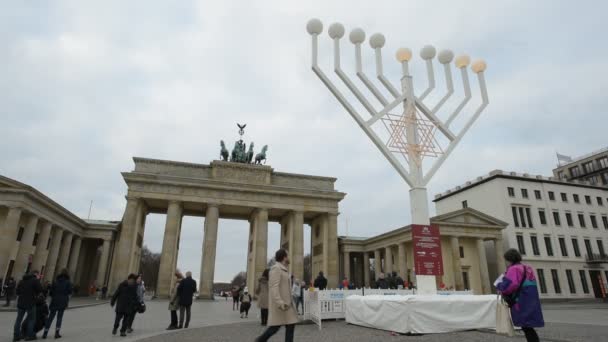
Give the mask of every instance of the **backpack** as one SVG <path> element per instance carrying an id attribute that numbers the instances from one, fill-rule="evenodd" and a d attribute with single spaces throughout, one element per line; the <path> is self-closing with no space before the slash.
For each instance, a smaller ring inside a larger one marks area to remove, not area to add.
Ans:
<path id="1" fill-rule="evenodd" d="M 503 298 L 509 308 L 513 307 L 517 302 L 518 299 L 524 282 L 525 282 L 527 273 L 527 267 L 523 265 L 522 264 L 523 270 L 522 279 L 516 291 L 508 295 L 503 295 Z"/>
<path id="2" fill-rule="evenodd" d="M 243 297 L 241 301 L 243 303 L 250 303 L 251 299 L 250 295 L 243 295 Z"/>

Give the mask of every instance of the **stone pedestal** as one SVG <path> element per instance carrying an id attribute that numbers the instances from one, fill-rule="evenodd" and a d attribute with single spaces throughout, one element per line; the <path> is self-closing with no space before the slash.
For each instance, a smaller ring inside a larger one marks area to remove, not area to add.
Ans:
<path id="1" fill-rule="evenodd" d="M 204 226 L 203 253 L 202 258 L 199 298 L 209 299 L 213 299 L 213 284 L 215 265 L 218 226 L 219 220 L 219 209 L 217 205 L 210 204 L 207 208 Z"/>

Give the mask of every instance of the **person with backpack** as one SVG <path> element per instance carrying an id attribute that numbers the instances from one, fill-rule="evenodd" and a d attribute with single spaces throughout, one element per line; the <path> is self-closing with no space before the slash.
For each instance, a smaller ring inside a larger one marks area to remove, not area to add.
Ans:
<path id="1" fill-rule="evenodd" d="M 508 265 L 507 270 L 501 282 L 495 286 L 510 308 L 512 320 L 514 326 L 521 327 L 528 342 L 536 342 L 540 340 L 534 328 L 539 328 L 544 326 L 544 322 L 536 280 L 532 267 L 521 263 L 522 259 L 521 254 L 515 249 L 510 249 L 505 252 L 504 257 Z"/>
<path id="2" fill-rule="evenodd" d="M 248 313 L 251 306 L 252 297 L 250 295 L 247 287 L 245 287 L 243 291 L 243 294 L 240 295 L 241 308 L 240 309 L 241 318 L 248 318 Z"/>
<path id="3" fill-rule="evenodd" d="M 57 319 L 55 326 L 55 338 L 61 338 L 60 333 L 64 311 L 67 308 L 73 289 L 67 269 L 63 269 L 57 277 L 54 283 L 50 286 L 49 293 L 51 298 L 50 313 L 44 327 L 42 338 L 46 339 L 53 321 L 56 315 Z"/>

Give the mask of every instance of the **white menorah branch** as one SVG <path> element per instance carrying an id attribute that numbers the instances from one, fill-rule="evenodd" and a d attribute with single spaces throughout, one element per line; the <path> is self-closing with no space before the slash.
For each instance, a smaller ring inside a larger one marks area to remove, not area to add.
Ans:
<path id="1" fill-rule="evenodd" d="M 411 49 L 401 48 L 396 51 L 396 59 L 402 66 L 401 90 L 397 89 L 384 75 L 381 49 L 385 43 L 385 37 L 379 33 L 373 34 L 368 41 L 375 54 L 376 76 L 393 98 L 387 99 L 367 76 L 362 68 L 361 45 L 365 40 L 365 32 L 359 28 L 354 28 L 348 36 L 355 49 L 356 75 L 382 106 L 378 111 L 341 68 L 340 59 L 340 40 L 345 34 L 344 26 L 337 22 L 329 27 L 328 34 L 333 41 L 334 61 L 334 71 L 371 117 L 367 119 L 363 118 L 332 82 L 318 65 L 318 38 L 323 30 L 323 23 L 318 19 L 311 19 L 307 25 L 307 31 L 312 37 L 312 69 L 378 148 L 410 187 L 412 224 L 430 224 L 426 186 L 431 179 L 489 103 L 484 75 L 486 64 L 482 59 L 472 63 L 471 69 L 477 74 L 482 102 L 458 133 L 454 134 L 450 128 L 451 123 L 458 117 L 471 98 L 471 90 L 468 77 L 467 66 L 471 63 L 468 55 L 462 55 L 455 58 L 451 50 L 441 50 L 436 58 L 443 66 L 447 90 L 446 94 L 430 109 L 423 101 L 435 89 L 435 80 L 433 60 L 437 54 L 434 46 L 426 45 L 419 54 L 426 64 L 428 86 L 417 98 L 414 94 L 412 77 L 409 73 L 409 62 L 412 57 Z M 461 72 L 464 93 L 464 97 L 445 122 L 437 118 L 437 113 L 454 93 L 451 64 L 452 59 Z M 392 130 L 390 143 L 383 142 L 371 127 L 379 120 L 388 121 L 387 129 Z M 435 293 L 436 289 L 434 277 L 417 276 L 418 287 L 421 293 Z M 449 143 L 445 151 L 435 149 L 433 132 L 436 128 L 448 139 Z M 422 166 L 422 158 L 429 155 L 438 157 L 424 175 Z M 406 169 L 396 157 L 393 152 L 403 153 L 410 169 Z M 403 114 L 396 119 L 389 112 L 401 104 L 403 108 Z M 418 118 L 417 111 L 423 114 L 426 120 Z M 403 135 L 406 141 L 400 140 Z"/>

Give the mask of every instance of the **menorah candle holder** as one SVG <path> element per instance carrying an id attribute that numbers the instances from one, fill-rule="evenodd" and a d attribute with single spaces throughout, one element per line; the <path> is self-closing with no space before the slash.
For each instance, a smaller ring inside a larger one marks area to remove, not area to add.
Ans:
<path id="1" fill-rule="evenodd" d="M 333 42 L 333 61 L 335 73 L 371 117 L 364 119 L 318 65 L 318 39 L 323 30 L 323 23 L 318 19 L 311 19 L 307 24 L 307 30 L 312 38 L 312 70 L 347 111 L 410 187 L 411 215 L 413 224 L 429 225 L 430 221 L 426 186 L 483 111 L 489 102 L 484 75 L 486 64 L 483 60 L 477 60 L 471 66 L 472 71 L 477 74 L 482 102 L 456 135 L 449 127 L 463 110 L 471 98 L 471 89 L 469 81 L 467 67 L 470 63 L 470 56 L 462 55 L 455 58 L 452 50 L 442 50 L 438 54 L 433 46 L 427 45 L 420 50 L 420 57 L 425 61 L 428 87 L 418 96 L 414 95 L 413 79 L 409 72 L 409 63 L 412 57 L 412 51 L 407 48 L 399 48 L 396 53 L 396 59 L 401 65 L 402 73 L 400 89 L 396 87 L 385 77 L 383 69 L 382 49 L 385 44 L 385 37 L 379 33 L 373 34 L 368 41 L 375 54 L 376 78 L 389 94 L 388 99 L 363 71 L 361 46 L 366 36 L 362 29 L 356 28 L 349 33 L 349 40 L 354 46 L 356 76 L 383 107 L 376 109 L 341 67 L 340 40 L 344 37 L 345 31 L 343 24 L 337 23 L 330 25 L 328 33 Z M 451 64 L 452 60 L 460 71 L 463 87 L 464 97 L 444 122 L 438 118 L 437 114 L 454 92 Z M 435 73 L 433 63 L 435 56 L 443 67 L 447 91 L 434 106 L 430 107 L 425 104 L 425 100 L 435 87 Z M 422 294 L 436 294 L 435 276 L 418 276 L 416 278 L 418 291 Z M 372 126 L 382 121 L 390 136 L 386 143 L 377 135 Z M 444 149 L 438 144 L 434 134 L 439 131 L 449 142 Z M 426 157 L 435 158 L 429 169 L 424 173 L 422 160 Z M 400 114 L 391 114 L 400 104 L 403 108 Z M 406 163 L 401 162 L 396 156 L 402 156 Z"/>

